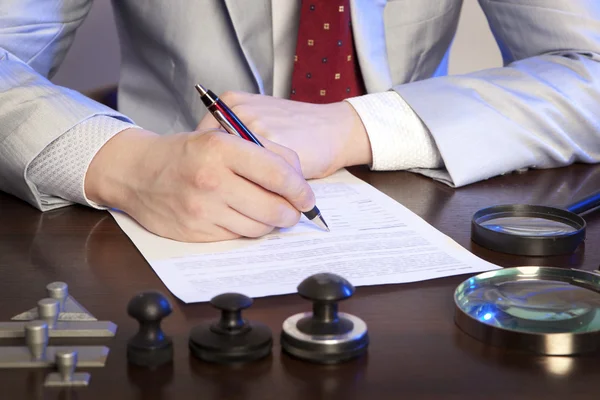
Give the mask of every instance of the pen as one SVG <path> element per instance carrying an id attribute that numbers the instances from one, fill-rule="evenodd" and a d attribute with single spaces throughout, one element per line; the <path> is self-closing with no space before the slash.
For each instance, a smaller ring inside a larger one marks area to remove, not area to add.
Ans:
<path id="1" fill-rule="evenodd" d="M 262 144 L 223 101 L 211 91 L 206 89 L 202 85 L 198 84 L 194 86 L 200 95 L 202 101 L 209 111 L 227 132 L 240 137 L 246 140 L 251 141 L 264 148 Z M 308 219 L 324 230 L 331 231 L 323 218 L 319 209 L 315 206 L 309 211 L 303 213 Z"/>

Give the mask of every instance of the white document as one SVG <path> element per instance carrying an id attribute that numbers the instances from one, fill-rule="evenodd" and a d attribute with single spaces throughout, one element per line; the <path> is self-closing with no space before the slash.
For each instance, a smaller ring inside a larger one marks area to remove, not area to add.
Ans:
<path id="1" fill-rule="evenodd" d="M 332 232 L 322 231 L 304 217 L 294 228 L 279 229 L 259 239 L 242 239 L 213 243 L 185 243 L 163 238 L 150 233 L 125 214 L 113 211 L 111 213 L 121 228 L 130 238 L 169 290 L 185 303 L 204 302 L 221 293 L 238 292 L 254 298 L 266 296 L 296 293 L 298 284 L 310 275 L 321 272 L 337 273 L 356 286 L 405 283 L 461 274 L 469 274 L 501 268 L 475 256 L 396 201 L 344 170 L 324 179 L 309 181 L 316 195 L 317 204 Z"/>

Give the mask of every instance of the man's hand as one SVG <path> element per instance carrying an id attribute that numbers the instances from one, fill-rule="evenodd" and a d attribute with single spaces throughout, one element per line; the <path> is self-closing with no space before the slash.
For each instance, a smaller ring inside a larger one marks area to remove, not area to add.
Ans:
<path id="1" fill-rule="evenodd" d="M 219 96 L 253 133 L 293 150 L 299 155 L 303 175 L 306 179 L 326 177 L 341 168 L 354 165 L 370 164 L 372 160 L 370 143 L 363 124 L 351 105 L 345 102 L 326 104 L 310 104 L 266 96 L 237 92 L 229 92 Z M 199 124 L 198 129 L 218 128 L 219 123 L 208 113 Z"/>
<path id="2" fill-rule="evenodd" d="M 139 129 L 128 129 L 118 134 L 106 143 L 92 160 L 86 176 L 85 189 L 88 198 L 98 204 L 122 210 L 151 232 L 175 240 L 194 242 L 220 241 L 241 237 L 258 237 L 268 233 L 276 227 L 291 227 L 299 221 L 301 211 L 309 211 L 315 204 L 314 194 L 302 176 L 297 155 L 293 151 L 265 140 L 266 149 L 217 129 L 163 136 Z"/>

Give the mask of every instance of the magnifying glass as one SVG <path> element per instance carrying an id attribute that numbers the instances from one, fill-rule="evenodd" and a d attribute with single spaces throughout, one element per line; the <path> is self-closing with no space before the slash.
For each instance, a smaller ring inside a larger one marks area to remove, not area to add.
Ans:
<path id="1" fill-rule="evenodd" d="M 471 237 L 474 242 L 488 249 L 505 253 L 532 256 L 546 256 L 573 253 L 585 237 L 586 221 L 580 216 L 600 208 L 600 190 L 587 197 L 567 206 L 563 209 L 549 206 L 518 204 L 494 206 L 482 209 L 474 214 L 471 225 Z"/>
<path id="2" fill-rule="evenodd" d="M 482 273 L 466 280 L 457 287 L 454 294 L 455 308 L 455 322 L 464 332 L 477 339 L 488 344 L 550 355 L 569 355 L 600 351 L 600 275 L 595 271 L 588 271 L 564 268 L 526 266 L 522 267 L 506 268 Z"/>

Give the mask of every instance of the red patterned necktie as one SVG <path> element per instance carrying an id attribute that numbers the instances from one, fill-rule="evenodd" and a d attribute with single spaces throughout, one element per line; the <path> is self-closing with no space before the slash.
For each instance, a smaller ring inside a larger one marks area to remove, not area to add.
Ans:
<path id="1" fill-rule="evenodd" d="M 364 94 L 365 90 L 355 54 L 352 32 L 349 0 L 302 0 L 300 16 L 300 20 L 292 80 L 290 99 L 298 101 L 314 103 L 328 103 L 337 102 L 347 98 Z"/>

